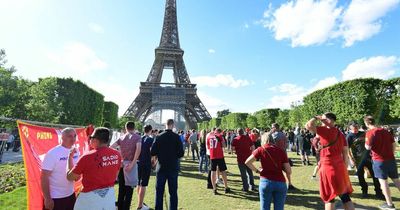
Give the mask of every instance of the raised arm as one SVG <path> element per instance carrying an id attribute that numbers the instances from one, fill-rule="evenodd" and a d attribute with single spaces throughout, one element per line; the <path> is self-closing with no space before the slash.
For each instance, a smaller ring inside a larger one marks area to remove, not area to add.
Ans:
<path id="1" fill-rule="evenodd" d="M 316 133 L 317 131 L 317 127 L 315 123 L 316 121 L 321 119 L 321 116 L 316 116 L 314 117 L 307 122 L 305 126 L 306 129 L 313 133 Z"/>

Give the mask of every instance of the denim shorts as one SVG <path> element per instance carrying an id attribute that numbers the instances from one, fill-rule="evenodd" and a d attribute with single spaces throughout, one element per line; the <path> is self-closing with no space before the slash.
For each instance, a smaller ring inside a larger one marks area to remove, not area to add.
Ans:
<path id="1" fill-rule="evenodd" d="M 387 179 L 388 177 L 394 179 L 396 179 L 400 176 L 398 176 L 398 172 L 396 162 L 395 160 L 379 161 L 375 161 L 374 159 L 373 164 L 373 170 L 376 178 L 381 179 Z"/>

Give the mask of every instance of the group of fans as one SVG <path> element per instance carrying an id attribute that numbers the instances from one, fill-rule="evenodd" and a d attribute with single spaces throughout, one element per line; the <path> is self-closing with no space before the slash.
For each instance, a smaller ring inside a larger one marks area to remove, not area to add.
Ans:
<path id="1" fill-rule="evenodd" d="M 174 132 L 174 120 L 168 120 L 166 130 L 156 131 L 149 125 L 144 126 L 144 135 L 140 136 L 135 129 L 133 121 L 126 124 L 126 133 L 110 146 L 109 141 L 110 131 L 105 128 L 96 128 L 90 138 L 91 151 L 79 157 L 79 152 L 74 147 L 76 136 L 74 129 L 67 128 L 62 131 L 62 143 L 48 152 L 42 164 L 42 191 L 45 209 L 116 209 L 130 209 L 134 188 L 137 187 L 138 200 L 137 209 L 150 209 L 143 201 L 152 169 L 156 172 L 155 210 L 162 209 L 165 185 L 168 181 L 169 197 L 169 209 L 178 209 L 178 177 L 180 169 L 180 160 L 184 155 L 185 151 L 192 152 L 192 161 L 199 160 L 199 173 L 208 172 L 207 188 L 212 189 L 214 194 L 218 196 L 218 185 L 223 185 L 225 193 L 233 193 L 228 185 L 227 168 L 224 156 L 224 150 L 235 154 L 242 181 L 242 192 L 259 191 L 260 209 L 270 209 L 273 202 L 275 209 L 284 209 L 287 191 L 295 188 L 291 183 L 292 163 L 286 153 L 292 149 L 299 153 L 303 165 L 311 165 L 309 156 L 312 151 L 318 159 L 313 175 L 314 179 L 319 170 L 319 179 L 320 196 L 325 205 L 325 209 L 335 209 L 334 202 L 336 197 L 340 198 L 345 209 L 355 209 L 350 196 L 353 191 L 347 167 L 356 168 L 363 197 L 368 197 L 368 186 L 364 177 L 364 169 L 367 169 L 373 178 L 376 196 L 385 200 L 384 204 L 380 205 L 380 209 L 394 209 L 387 178 L 391 178 L 400 191 L 396 162 L 394 154 L 396 147 L 393 135 L 385 129 L 376 126 L 374 118 L 368 115 L 364 119 L 365 128 L 361 129 L 356 122 L 351 123 L 346 133 L 335 126 L 336 116 L 332 113 L 326 113 L 309 120 L 303 129 L 297 128 L 293 131 L 282 132 L 277 123 L 272 124 L 270 129 L 261 133 L 256 129 L 251 130 L 239 128 L 235 131 L 223 131 L 217 127 L 210 131 L 203 130 L 199 132 L 192 130 L 186 133 L 182 131 Z M 79 195 L 75 198 L 73 183 L 81 178 L 83 187 Z M 118 181 L 118 199 L 115 203 L 114 180 Z M 259 174 L 260 179 L 258 188 L 254 181 L 254 173 Z"/>

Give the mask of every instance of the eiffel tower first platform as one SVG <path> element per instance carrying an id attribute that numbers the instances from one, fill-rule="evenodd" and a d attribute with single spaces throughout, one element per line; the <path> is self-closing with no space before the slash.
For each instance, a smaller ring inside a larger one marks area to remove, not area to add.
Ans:
<path id="1" fill-rule="evenodd" d="M 173 110 L 183 116 L 186 122 L 187 128 L 196 128 L 198 122 L 210 120 L 211 116 L 197 95 L 197 91 L 196 84 L 191 84 L 184 62 L 183 57 L 184 51 L 180 48 L 177 19 L 176 0 L 166 0 L 164 20 L 161 38 L 159 46 L 155 50 L 155 60 L 147 79 L 146 82 L 141 82 L 140 87 L 140 92 L 124 114 L 125 117 L 133 117 L 137 120 L 144 122 L 151 113 L 162 110 Z M 174 83 L 162 83 L 161 79 L 164 70 L 173 70 Z"/>

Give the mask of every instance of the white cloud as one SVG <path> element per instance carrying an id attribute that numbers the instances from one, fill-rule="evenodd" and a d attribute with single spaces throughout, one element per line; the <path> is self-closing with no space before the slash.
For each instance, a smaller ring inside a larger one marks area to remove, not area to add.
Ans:
<path id="1" fill-rule="evenodd" d="M 107 68 L 107 63 L 101 59 L 96 55 L 95 51 L 90 48 L 84 44 L 79 42 L 72 42 L 64 45 L 63 49 L 56 52 L 52 52 L 48 53 L 47 57 L 61 68 L 59 71 L 63 70 L 66 76 L 72 76 L 77 73 L 83 74 L 87 74 L 94 71 L 103 69 Z"/>
<path id="2" fill-rule="evenodd" d="M 214 54 L 216 51 L 214 49 L 210 49 L 207 51 L 211 54 Z"/>
<path id="3" fill-rule="evenodd" d="M 250 27 L 248 23 L 245 23 L 244 26 L 244 28 L 248 29 Z"/>
<path id="4" fill-rule="evenodd" d="M 342 9 L 340 8 L 336 8 L 336 1 L 332 0 L 312 1 L 314 0 L 300 0 L 296 1 L 290 1 L 282 5 L 271 14 L 267 13 L 264 13 L 264 17 L 273 17 L 263 25 L 275 33 L 275 39 L 279 40 L 290 39 L 292 47 L 302 46 L 306 46 L 324 43 L 332 36 L 332 32 L 334 31 L 337 18 L 339 17 Z"/>
<path id="5" fill-rule="evenodd" d="M 382 23 L 380 19 L 389 11 L 393 9 L 399 4 L 400 0 L 352 0 L 347 10 L 344 12 L 343 19 L 341 26 L 342 34 L 345 41 L 345 46 L 351 46 L 354 42 L 358 41 L 362 41 L 367 39 L 380 32 Z"/>
<path id="6" fill-rule="evenodd" d="M 94 23 L 89 23 L 88 25 L 90 30 L 96 33 L 104 33 L 104 29 L 101 25 Z"/>
<path id="7" fill-rule="evenodd" d="M 247 86 L 251 84 L 248 80 L 239 79 L 235 79 L 232 75 L 228 74 L 229 75 L 219 74 L 215 76 L 204 76 L 192 77 L 192 81 L 196 84 L 201 87 L 207 86 L 208 87 L 219 87 L 223 86 L 227 87 L 236 88 Z"/>
<path id="8" fill-rule="evenodd" d="M 225 103 L 221 100 L 221 99 L 210 96 L 205 93 L 201 91 L 197 91 L 197 94 L 200 99 L 205 106 L 212 117 L 216 117 L 216 113 L 221 110 L 227 109 L 230 107 Z"/>
<path id="9" fill-rule="evenodd" d="M 274 10 L 270 4 L 264 13 L 263 19 L 257 23 L 263 23 L 264 27 L 270 29 L 274 34 L 275 40 L 290 40 L 293 47 L 317 45 L 325 43 L 331 43 L 329 41 L 339 38 L 344 40 L 344 47 L 352 46 L 357 41 L 362 41 L 367 39 L 380 32 L 382 19 L 387 13 L 398 5 L 400 0 L 352 0 L 348 6 L 339 6 L 337 0 L 293 0 L 280 5 L 280 7 Z"/>
<path id="10" fill-rule="evenodd" d="M 336 84 L 339 81 L 334 77 L 330 77 L 320 80 L 314 85 L 310 88 L 306 88 L 295 84 L 285 83 L 268 89 L 275 92 L 281 93 L 272 97 L 267 103 L 267 108 L 278 108 L 285 109 L 289 108 L 294 103 L 298 104 L 301 103 L 303 98 L 314 91 Z"/>
<path id="11" fill-rule="evenodd" d="M 130 84 L 126 86 L 125 86 L 116 78 L 112 79 L 106 79 L 105 81 L 99 82 L 95 82 L 89 81 L 88 84 L 89 86 L 100 93 L 105 96 L 105 101 L 111 101 L 119 105 L 119 109 L 118 113 L 121 117 L 129 107 L 139 93 L 139 88 L 137 87 L 131 87 Z"/>
<path id="12" fill-rule="evenodd" d="M 322 89 L 333 85 L 338 83 L 340 81 L 335 77 L 327 77 L 327 78 L 320 80 L 307 92 L 309 93 L 314 92 L 314 91 Z"/>
<path id="13" fill-rule="evenodd" d="M 400 58 L 393 56 L 386 57 L 384 56 L 375 56 L 377 57 L 364 58 L 358 59 L 347 66 L 342 72 L 342 80 L 349 80 L 359 78 L 366 78 L 371 77 L 383 79 L 386 79 L 394 75 L 399 68 Z"/>

